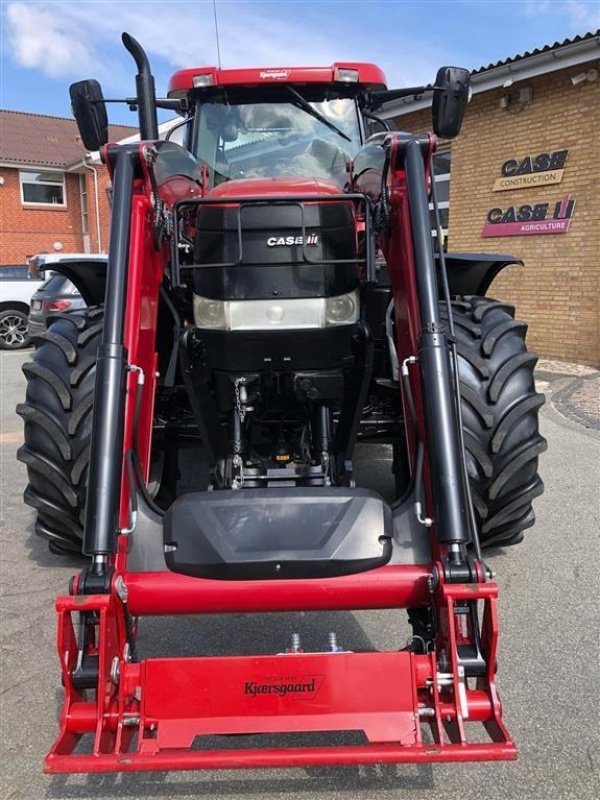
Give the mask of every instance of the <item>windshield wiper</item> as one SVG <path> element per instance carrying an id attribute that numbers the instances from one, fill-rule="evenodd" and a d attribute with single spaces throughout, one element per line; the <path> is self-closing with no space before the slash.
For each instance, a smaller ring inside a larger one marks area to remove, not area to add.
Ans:
<path id="1" fill-rule="evenodd" d="M 299 92 L 289 85 L 285 85 L 285 89 L 296 99 L 295 105 L 325 125 L 340 136 L 352 143 L 352 139 L 312 106 Z"/>

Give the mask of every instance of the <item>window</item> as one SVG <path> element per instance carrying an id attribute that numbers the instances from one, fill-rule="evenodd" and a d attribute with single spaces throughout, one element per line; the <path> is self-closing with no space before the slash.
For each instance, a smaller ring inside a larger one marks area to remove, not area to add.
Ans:
<path id="1" fill-rule="evenodd" d="M 448 237 L 449 217 L 450 181 L 451 154 L 449 150 L 438 152 L 434 157 L 435 185 L 438 206 L 442 231 L 444 238 Z M 437 235 L 434 210 L 432 201 L 429 204 L 432 233 L 435 238 Z"/>
<path id="2" fill-rule="evenodd" d="M 65 189 L 64 174 L 60 172 L 45 172 L 20 170 L 20 179 L 22 203 L 29 204 L 66 206 L 66 194 Z"/>
<path id="3" fill-rule="evenodd" d="M 343 96 L 343 89 L 330 91 L 320 85 L 304 86 L 300 96 L 292 86 L 271 84 L 255 88 L 229 88 L 226 96 L 211 95 L 198 100 L 196 110 L 194 155 L 209 168 L 209 176 L 214 185 L 237 178 L 265 178 L 291 176 L 330 179 L 342 185 L 347 181 L 346 164 L 360 148 L 360 130 L 355 98 Z"/>
<path id="4" fill-rule="evenodd" d="M 12 265 L 6 266 L 2 265 L 0 268 L 0 279 L 26 280 L 29 278 L 28 267 L 25 265 Z"/>

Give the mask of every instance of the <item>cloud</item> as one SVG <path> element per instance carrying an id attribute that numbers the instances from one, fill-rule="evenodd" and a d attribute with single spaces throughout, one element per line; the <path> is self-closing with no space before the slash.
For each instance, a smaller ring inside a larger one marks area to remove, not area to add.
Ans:
<path id="1" fill-rule="evenodd" d="M 594 0 L 591 3 L 586 0 L 569 0 L 566 4 L 566 11 L 574 24 L 581 26 L 581 32 L 593 31 L 600 28 L 600 4 Z"/>
<path id="2" fill-rule="evenodd" d="M 572 28 L 570 32 L 565 31 L 565 38 L 569 35 L 582 34 L 600 29 L 600 4 L 595 0 L 566 0 L 566 2 L 557 2 L 557 0 L 526 0 L 525 7 L 525 15 L 532 17 L 538 17 L 542 15 L 549 15 L 564 18 L 565 22 Z"/>
<path id="3" fill-rule="evenodd" d="M 30 5 L 23 2 L 16 2 L 8 5 L 6 10 L 8 34 L 8 42 L 14 61 L 20 66 L 28 68 L 37 68 L 53 77 L 70 74 L 75 70 L 85 69 L 89 64 L 89 55 L 77 28 L 67 18 L 58 16 L 43 7 Z"/>
<path id="4" fill-rule="evenodd" d="M 7 51 L 12 60 L 22 67 L 37 69 L 49 76 L 81 77 L 84 72 L 98 76 L 113 90 L 125 91 L 123 84 L 131 85 L 133 65 L 128 56 L 119 54 L 121 32 L 126 30 L 141 42 L 152 60 L 160 59 L 157 72 L 198 65 L 214 64 L 217 60 L 212 2 L 176 0 L 165 2 L 122 2 L 99 0 L 80 2 L 40 1 L 33 5 L 22 1 L 9 2 L 6 7 Z M 217 2 L 222 63 L 224 67 L 316 65 L 346 60 L 377 61 L 386 72 L 390 85 L 415 85 L 432 80 L 438 64 L 456 60 L 456 54 L 445 53 L 443 42 L 417 42 L 395 31 L 380 31 L 375 40 L 358 21 L 370 3 L 354 3 L 351 14 L 341 15 L 339 3 L 251 2 L 224 2 Z M 157 74 L 159 80 L 167 76 Z"/>

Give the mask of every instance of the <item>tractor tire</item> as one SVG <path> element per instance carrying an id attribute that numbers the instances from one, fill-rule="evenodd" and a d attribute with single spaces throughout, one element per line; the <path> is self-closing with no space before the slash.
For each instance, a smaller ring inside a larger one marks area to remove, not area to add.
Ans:
<path id="1" fill-rule="evenodd" d="M 514 545 L 521 541 L 525 530 L 535 522 L 532 500 L 543 493 L 543 484 L 538 474 L 538 456 L 548 448 L 538 429 L 538 413 L 546 398 L 535 390 L 533 369 L 538 359 L 537 354 L 528 352 L 525 343 L 527 324 L 514 320 L 515 307 L 484 297 L 469 296 L 456 298 L 451 304 L 457 345 L 465 450 L 472 497 L 481 545 L 485 547 Z M 442 302 L 441 315 L 448 320 L 447 306 Z"/>
<path id="2" fill-rule="evenodd" d="M 17 413 L 24 419 L 24 443 L 18 451 L 18 459 L 27 465 L 28 481 L 23 500 L 38 512 L 34 531 L 48 541 L 51 552 L 65 554 L 81 554 L 84 512 L 92 423 L 92 412 L 97 356 L 103 325 L 103 308 L 88 308 L 74 313 L 66 313 L 49 317 L 47 331 L 33 337 L 36 348 L 32 361 L 23 364 L 27 385 L 25 402 L 17 405 Z"/>

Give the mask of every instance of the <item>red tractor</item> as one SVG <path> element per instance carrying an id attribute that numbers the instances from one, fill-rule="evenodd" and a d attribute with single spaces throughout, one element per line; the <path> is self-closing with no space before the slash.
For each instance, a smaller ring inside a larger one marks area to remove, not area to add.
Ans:
<path id="1" fill-rule="evenodd" d="M 166 98 L 157 100 L 147 58 L 138 43 L 125 33 L 122 40 L 138 64 L 137 96 L 124 101 L 139 108 L 140 142 L 107 145 L 106 101 L 96 80 L 71 86 L 73 108 L 85 147 L 99 150 L 113 180 L 109 264 L 69 273 L 90 308 L 54 316 L 26 366 L 25 443 L 19 454 L 30 475 L 24 499 L 37 510 L 36 530 L 56 553 L 81 552 L 90 559 L 57 602 L 59 656 L 65 695 L 58 736 L 44 764 L 48 773 L 513 759 L 517 751 L 504 724 L 495 682 L 498 644 L 497 589 L 481 549 L 517 543 L 533 522 L 532 500 L 543 491 L 536 464 L 545 447 L 536 416 L 544 397 L 534 391 L 534 356 L 524 348 L 525 325 L 513 320 L 514 308 L 484 296 L 493 277 L 514 257 L 444 253 L 441 235 L 433 236 L 429 203 L 436 213 L 434 169 L 436 135 L 394 132 L 374 113 L 388 99 L 432 90 L 433 128 L 444 139 L 458 134 L 470 91 L 467 70 L 440 68 L 434 86 L 388 91 L 381 70 L 371 64 L 339 63 L 327 68 L 226 70 L 204 67 L 175 73 Z M 374 609 L 407 609 L 413 636 L 402 650 L 350 652 L 332 634 L 324 650 L 304 649 L 297 635 L 271 655 L 142 658 L 136 645 L 139 620 L 151 615 Z M 357 484 L 352 455 L 357 442 L 388 446 L 394 487 L 390 496 Z M 251 748 L 240 735 L 359 732 L 353 743 Z M 178 111 L 185 146 L 158 139 L 157 106 Z M 198 746 L 205 737 L 218 737 L 217 747 Z"/>

